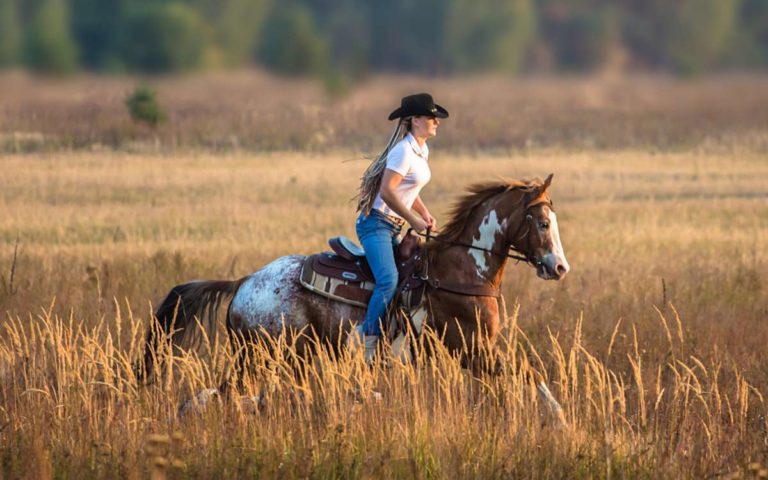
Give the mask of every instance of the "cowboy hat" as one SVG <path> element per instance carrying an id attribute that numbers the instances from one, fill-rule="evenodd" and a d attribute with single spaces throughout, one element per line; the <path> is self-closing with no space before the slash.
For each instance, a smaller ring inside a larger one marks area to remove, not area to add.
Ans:
<path id="1" fill-rule="evenodd" d="M 409 95 L 402 98 L 400 107 L 393 111 L 389 116 L 389 120 L 417 115 L 441 118 L 447 118 L 449 115 L 448 111 L 440 105 L 435 104 L 431 95 L 427 93 L 418 93 L 420 94 Z"/>

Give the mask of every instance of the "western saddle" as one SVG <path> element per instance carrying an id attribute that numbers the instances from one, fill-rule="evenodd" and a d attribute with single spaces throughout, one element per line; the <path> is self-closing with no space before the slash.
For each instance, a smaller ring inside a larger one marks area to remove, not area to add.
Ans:
<path id="1" fill-rule="evenodd" d="M 306 258 L 300 276 L 301 285 L 311 291 L 327 298 L 363 308 L 367 307 L 375 282 L 363 249 L 347 237 L 341 236 L 329 239 L 329 245 L 333 251 L 314 254 Z M 416 273 L 421 271 L 424 263 L 421 257 L 421 248 L 419 238 L 409 232 L 398 246 L 393 247 L 398 271 L 398 295 L 400 299 L 399 306 L 410 310 L 420 304 L 426 282 Z"/>

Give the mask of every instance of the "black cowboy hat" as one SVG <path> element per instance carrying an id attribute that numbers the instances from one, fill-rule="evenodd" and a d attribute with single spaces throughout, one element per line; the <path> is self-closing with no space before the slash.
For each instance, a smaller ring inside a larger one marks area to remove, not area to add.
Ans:
<path id="1" fill-rule="evenodd" d="M 427 93 L 420 93 L 403 97 L 401 101 L 401 106 L 392 112 L 389 116 L 389 120 L 417 115 L 441 118 L 447 118 L 449 115 L 448 111 L 440 105 L 435 104 L 431 95 Z"/>

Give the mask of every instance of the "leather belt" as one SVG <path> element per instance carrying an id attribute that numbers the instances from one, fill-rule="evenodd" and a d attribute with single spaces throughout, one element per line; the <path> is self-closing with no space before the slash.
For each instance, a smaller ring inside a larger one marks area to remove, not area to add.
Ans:
<path id="1" fill-rule="evenodd" d="M 405 220 L 391 215 L 386 215 L 386 218 L 395 225 L 399 227 L 401 227 L 405 224 Z"/>
<path id="2" fill-rule="evenodd" d="M 393 224 L 398 227 L 402 227 L 405 223 L 404 219 L 397 217 L 393 215 L 386 214 L 376 209 L 371 212 L 379 216 Z"/>

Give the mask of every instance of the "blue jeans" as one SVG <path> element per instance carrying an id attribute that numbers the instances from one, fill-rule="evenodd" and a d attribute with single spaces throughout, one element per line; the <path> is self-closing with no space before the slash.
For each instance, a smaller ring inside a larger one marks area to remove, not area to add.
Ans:
<path id="1" fill-rule="evenodd" d="M 398 278 L 396 263 L 394 256 L 393 247 L 398 244 L 398 236 L 402 228 L 394 224 L 376 210 L 372 210 L 369 215 L 360 214 L 356 222 L 356 230 L 358 238 L 366 253 L 366 258 L 375 279 L 375 284 L 365 317 L 363 325 L 363 331 L 365 335 L 381 336 L 381 322 L 385 320 L 385 315 L 387 307 L 395 295 Z"/>

